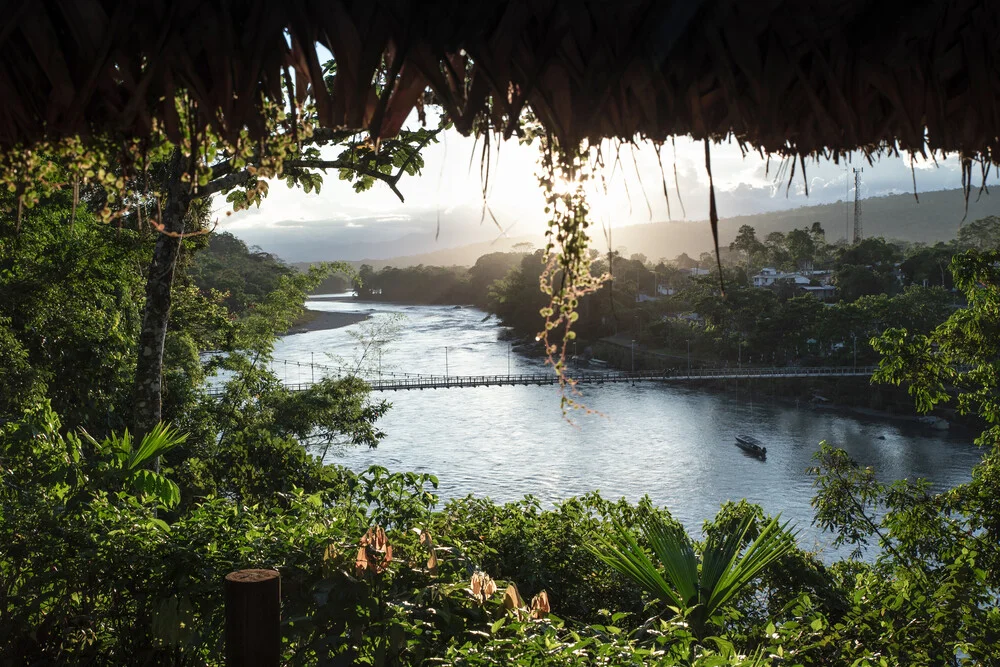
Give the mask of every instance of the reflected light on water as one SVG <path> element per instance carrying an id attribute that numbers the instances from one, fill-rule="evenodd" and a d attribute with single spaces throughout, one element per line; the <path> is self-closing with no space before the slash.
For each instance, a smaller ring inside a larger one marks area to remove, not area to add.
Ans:
<path id="1" fill-rule="evenodd" d="M 440 478 L 439 494 L 445 499 L 474 494 L 506 503 L 532 493 L 547 504 L 597 489 L 608 498 L 624 497 L 634 501 L 644 495 L 667 508 L 690 529 L 696 530 L 727 501 L 745 498 L 789 519 L 801 529 L 800 544 L 810 549 L 830 541 L 811 525 L 812 478 L 805 473 L 822 439 L 847 450 L 858 463 L 875 466 L 881 479 L 926 478 L 939 490 L 966 481 L 980 454 L 968 438 L 956 437 L 907 422 L 860 417 L 841 411 L 765 401 L 762 389 L 744 380 L 736 390 L 710 392 L 678 385 L 624 384 L 583 387 L 583 403 L 604 416 L 574 414 L 575 426 L 562 418 L 557 387 L 515 386 L 392 392 L 382 394 L 393 406 L 379 426 L 388 434 L 377 450 L 350 448 L 330 453 L 330 460 L 360 471 L 373 463 L 393 469 L 433 473 Z M 311 309 L 356 312 L 402 312 L 406 317 L 401 338 L 382 353 L 383 370 L 444 375 L 446 358 L 450 375 L 506 374 L 510 362 L 512 372 L 538 372 L 542 362 L 508 354 L 509 343 L 499 340 L 496 322 L 477 309 L 363 303 L 348 300 L 310 302 Z M 285 336 L 275 350 L 275 359 L 328 364 L 327 354 L 349 357 L 355 342 L 345 328 Z M 763 440 L 769 449 L 766 463 L 744 454 L 732 444 L 735 433 L 749 433 Z"/>

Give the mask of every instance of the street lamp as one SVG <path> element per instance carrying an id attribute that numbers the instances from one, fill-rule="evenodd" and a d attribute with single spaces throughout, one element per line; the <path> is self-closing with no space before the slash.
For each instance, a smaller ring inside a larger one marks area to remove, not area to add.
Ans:
<path id="1" fill-rule="evenodd" d="M 857 341 L 856 334 L 852 331 L 853 347 L 853 356 L 854 360 L 853 364 L 854 370 L 856 373 L 857 363 Z"/>
<path id="2" fill-rule="evenodd" d="M 687 345 L 687 373 L 689 377 L 691 374 L 691 366 L 690 345 L 690 341 L 689 339 L 686 341 Z"/>
<path id="3" fill-rule="evenodd" d="M 445 353 L 446 375 L 445 374 L 446 380 L 449 374 L 448 365 L 448 348 L 449 347 L 445 346 Z"/>
<path id="4" fill-rule="evenodd" d="M 635 350 L 635 340 L 631 340 L 631 369 L 634 374 L 635 371 L 635 358 L 634 354 Z"/>

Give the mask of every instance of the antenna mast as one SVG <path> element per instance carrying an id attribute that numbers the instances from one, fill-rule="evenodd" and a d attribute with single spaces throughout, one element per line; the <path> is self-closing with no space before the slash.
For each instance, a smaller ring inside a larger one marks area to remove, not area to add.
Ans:
<path id="1" fill-rule="evenodd" d="M 854 168 L 855 184 L 854 226 L 854 230 L 853 243 L 856 244 L 862 240 L 862 222 L 860 196 L 860 178 L 863 168 Z"/>
<path id="2" fill-rule="evenodd" d="M 850 208 L 849 198 L 850 184 L 848 176 L 849 167 L 846 163 L 844 167 L 845 175 L 845 197 L 844 201 L 845 209 L 845 244 L 849 244 L 851 239 L 851 234 L 849 216 L 849 206 Z"/>

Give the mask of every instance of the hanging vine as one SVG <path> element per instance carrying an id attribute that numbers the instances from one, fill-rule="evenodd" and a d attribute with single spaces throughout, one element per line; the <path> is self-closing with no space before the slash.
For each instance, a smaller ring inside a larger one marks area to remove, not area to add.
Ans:
<path id="1" fill-rule="evenodd" d="M 587 144 L 561 146 L 552 134 L 541 134 L 541 153 L 539 183 L 545 193 L 548 222 L 543 260 L 545 267 L 539 279 L 541 291 L 549 297 L 550 303 L 539 312 L 544 319 L 544 328 L 535 338 L 544 344 L 547 365 L 552 365 L 558 377 L 561 393 L 561 408 L 564 414 L 573 409 L 589 410 L 574 398 L 579 395 L 574 381 L 566 372 L 567 346 L 576 336 L 573 326 L 579 317 L 577 310 L 582 297 L 599 289 L 608 278 L 607 274 L 596 276 L 591 273 L 588 228 L 592 225 L 585 190 L 593 174 L 588 160 L 589 148 Z"/>

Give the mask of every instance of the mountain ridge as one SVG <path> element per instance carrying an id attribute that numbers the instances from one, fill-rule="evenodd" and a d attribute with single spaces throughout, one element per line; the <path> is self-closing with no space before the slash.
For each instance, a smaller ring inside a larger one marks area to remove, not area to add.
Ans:
<path id="1" fill-rule="evenodd" d="M 919 193 L 919 203 L 911 193 L 868 198 L 861 201 L 864 237 L 879 236 L 915 242 L 933 243 L 954 238 L 963 220 L 972 221 L 990 215 L 1000 215 L 1000 197 L 976 196 L 974 192 L 969 198 L 967 213 L 965 196 L 960 188 Z M 693 221 L 657 221 L 611 229 L 611 249 L 625 248 L 628 254 L 640 252 L 652 260 L 675 257 L 683 252 L 693 257 L 713 248 L 711 230 L 707 220 Z M 830 242 L 844 238 L 847 229 L 853 231 L 854 203 L 840 200 L 836 203 L 811 205 L 793 209 L 721 218 L 719 224 L 720 246 L 727 246 L 735 237 L 739 227 L 745 224 L 753 226 L 761 240 L 773 231 L 785 232 L 820 221 Z M 539 249 L 545 241 L 541 236 L 525 235 L 472 243 L 426 252 L 382 258 L 375 257 L 348 261 L 353 266 L 368 264 L 377 270 L 386 266 L 405 267 L 419 265 L 470 266 L 484 253 L 509 251 L 514 244 L 526 242 Z M 609 247 L 602 230 L 594 227 L 591 246 L 605 251 Z M 296 262 L 294 266 L 309 266 L 311 262 Z"/>

